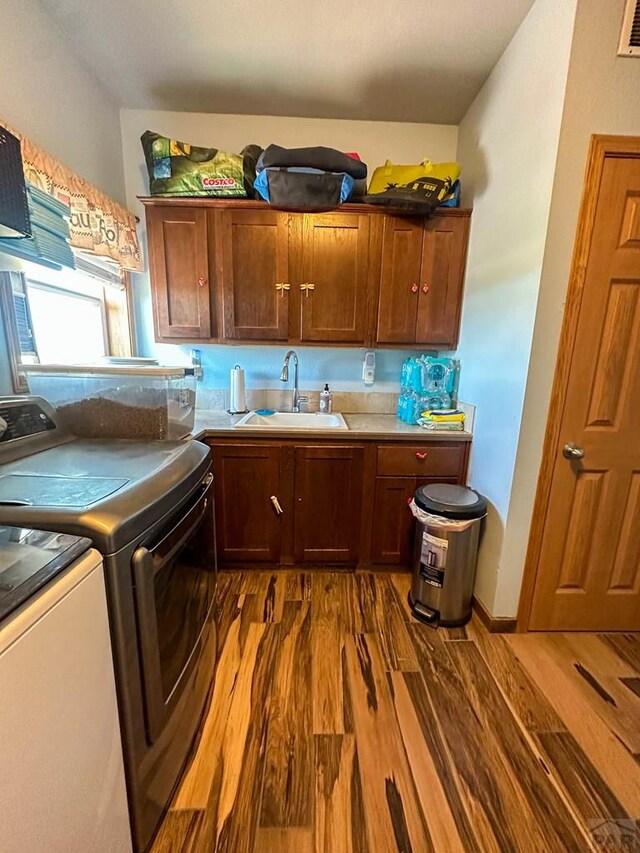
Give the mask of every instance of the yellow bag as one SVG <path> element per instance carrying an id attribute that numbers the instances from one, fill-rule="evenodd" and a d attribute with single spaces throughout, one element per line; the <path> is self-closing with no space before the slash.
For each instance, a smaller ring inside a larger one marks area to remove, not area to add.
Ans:
<path id="1" fill-rule="evenodd" d="M 429 212 L 437 207 L 445 198 L 460 175 L 461 169 L 459 163 L 443 163 L 435 164 L 425 158 L 420 164 L 396 165 L 387 160 L 384 166 L 376 168 L 372 176 L 367 195 L 364 200 L 369 203 L 385 204 L 425 212 Z"/>

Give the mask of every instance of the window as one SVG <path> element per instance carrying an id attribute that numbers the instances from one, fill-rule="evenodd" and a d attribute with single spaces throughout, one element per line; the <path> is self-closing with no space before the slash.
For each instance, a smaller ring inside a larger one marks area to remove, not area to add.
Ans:
<path id="1" fill-rule="evenodd" d="M 128 281 L 108 270 L 78 259 L 79 270 L 50 271 L 30 265 L 27 273 L 0 272 L 0 302 L 6 333 L 15 392 L 27 391 L 27 386 L 19 365 L 30 363 L 92 363 L 105 356 L 131 356 L 133 352 L 130 318 Z"/>
<path id="2" fill-rule="evenodd" d="M 26 278 L 26 287 L 32 320 L 33 338 L 40 363 L 91 363 L 108 354 L 108 340 L 105 308 L 100 286 L 96 284 L 96 294 L 87 293 L 82 290 L 68 290 Z"/>

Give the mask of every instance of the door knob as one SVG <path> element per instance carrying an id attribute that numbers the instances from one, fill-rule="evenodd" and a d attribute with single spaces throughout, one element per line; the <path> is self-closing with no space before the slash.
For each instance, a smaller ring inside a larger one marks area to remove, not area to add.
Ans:
<path id="1" fill-rule="evenodd" d="M 562 453 L 565 458 L 571 460 L 577 460 L 581 459 L 585 456 L 585 452 L 583 448 L 579 447 L 573 443 L 567 443 L 563 448 Z"/>

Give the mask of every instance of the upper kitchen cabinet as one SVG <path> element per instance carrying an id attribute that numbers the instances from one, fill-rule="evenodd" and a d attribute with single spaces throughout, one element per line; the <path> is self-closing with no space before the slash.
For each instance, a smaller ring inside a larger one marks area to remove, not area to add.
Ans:
<path id="1" fill-rule="evenodd" d="M 457 345 L 471 211 L 444 209 L 429 219 L 394 214 L 368 205 L 346 204 L 340 210 L 324 213 L 283 212 L 252 200 L 144 198 L 147 210 L 151 280 L 156 337 L 158 341 L 197 340 L 240 342 L 324 344 L 365 347 L 374 345 L 440 349 L 453 349 Z"/>
<path id="2" fill-rule="evenodd" d="M 217 211 L 216 252 L 217 279 L 222 290 L 223 320 L 223 338 L 231 340 L 244 341 L 287 341 L 289 334 L 289 311 L 291 282 L 289 268 L 289 214 L 271 210 L 233 210 Z"/>
<path id="3" fill-rule="evenodd" d="M 300 302 L 300 319 L 299 338 L 300 342 L 364 345 L 367 340 L 367 308 L 371 274 L 369 252 L 369 217 L 365 214 L 341 213 L 303 214 L 297 233 L 296 260 L 296 285 Z M 292 329 L 294 338 L 297 330 Z"/>
<path id="4" fill-rule="evenodd" d="M 212 324 L 213 310 L 209 281 L 209 242 L 207 209 L 194 206 L 162 206 L 148 207 L 146 214 L 153 310 L 156 335 L 157 340 L 188 339 L 210 339 L 214 336 Z"/>
<path id="5" fill-rule="evenodd" d="M 379 297 L 376 342 L 380 344 L 415 345 L 451 349 L 457 346 L 470 219 L 468 210 L 451 213 L 437 214 L 427 220 L 401 216 L 385 215 L 383 223 Z"/>

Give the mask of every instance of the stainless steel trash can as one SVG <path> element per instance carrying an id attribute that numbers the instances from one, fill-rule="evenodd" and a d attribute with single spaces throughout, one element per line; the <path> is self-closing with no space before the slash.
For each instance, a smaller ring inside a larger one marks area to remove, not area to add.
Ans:
<path id="1" fill-rule="evenodd" d="M 415 494 L 413 509 L 417 519 L 416 525 L 412 580 L 409 602 L 414 617 L 433 626 L 461 626 L 470 620 L 481 520 L 486 514 L 486 499 L 474 490 L 450 484 L 433 484 L 418 488 Z"/>

